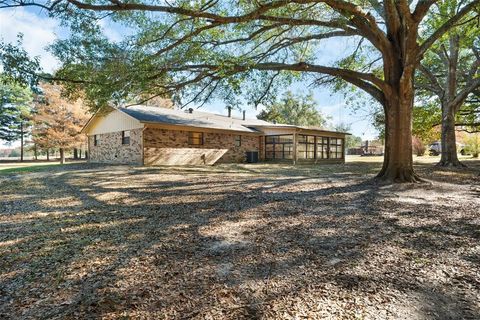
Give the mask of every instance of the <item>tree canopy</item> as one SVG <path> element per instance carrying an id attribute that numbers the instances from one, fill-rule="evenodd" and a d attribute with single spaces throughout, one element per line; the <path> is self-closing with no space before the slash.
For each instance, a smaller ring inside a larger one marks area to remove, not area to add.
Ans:
<path id="1" fill-rule="evenodd" d="M 30 89 L 0 74 L 0 140 L 7 142 L 13 142 L 19 139 L 23 132 L 24 134 L 31 115 L 32 93 Z"/>
<path id="2" fill-rule="evenodd" d="M 282 98 L 267 105 L 265 109 L 261 111 L 257 118 L 260 119 L 272 122 L 302 126 L 306 126 L 325 127 L 327 120 L 317 109 L 317 105 L 311 93 L 307 95 L 298 94 L 294 94 L 290 91 L 285 92 L 282 97 Z"/>

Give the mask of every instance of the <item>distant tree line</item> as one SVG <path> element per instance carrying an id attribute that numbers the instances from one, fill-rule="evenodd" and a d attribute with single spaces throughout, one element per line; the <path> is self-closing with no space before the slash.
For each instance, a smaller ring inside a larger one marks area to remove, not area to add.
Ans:
<path id="1" fill-rule="evenodd" d="M 65 163 L 65 151 L 73 150 L 74 158 L 80 157 L 79 151 L 86 145 L 85 137 L 79 133 L 89 117 L 81 99 L 69 100 L 62 95 L 62 87 L 49 83 L 42 83 L 33 90 L 26 84 L 0 74 L 0 92 L 1 96 L 0 105 L 0 139 L 9 145 L 16 141 L 20 141 L 19 156 L 22 162 L 24 158 L 25 144 L 29 144 L 29 150 L 33 153 L 35 158 L 41 153 L 46 155 L 48 161 L 53 150 L 59 150 L 61 162 Z M 14 148 L 13 155 L 17 152 Z"/>

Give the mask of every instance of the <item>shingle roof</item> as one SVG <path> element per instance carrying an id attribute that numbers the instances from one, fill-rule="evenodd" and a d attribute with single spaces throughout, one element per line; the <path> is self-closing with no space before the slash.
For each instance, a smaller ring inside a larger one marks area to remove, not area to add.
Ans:
<path id="1" fill-rule="evenodd" d="M 186 110 L 170 109 L 151 106 L 137 105 L 126 108 L 119 108 L 119 110 L 140 121 L 140 122 L 155 123 L 189 126 L 203 128 L 208 128 L 246 132 L 257 133 L 258 131 L 250 127 L 256 125 L 271 125 L 268 122 L 256 119 L 247 119 L 245 120 L 232 117 L 224 116 L 206 112 L 196 111 L 195 109 L 191 114 Z"/>
<path id="2" fill-rule="evenodd" d="M 336 132 L 316 127 L 308 127 L 284 124 L 274 124 L 263 120 L 255 119 L 243 119 L 194 110 L 191 114 L 188 110 L 170 109 L 153 106 L 135 105 L 117 109 L 142 122 L 147 123 L 156 123 L 174 125 L 189 126 L 194 127 L 237 131 L 242 132 L 261 133 L 262 128 L 284 128 L 314 130 L 325 132 Z"/>

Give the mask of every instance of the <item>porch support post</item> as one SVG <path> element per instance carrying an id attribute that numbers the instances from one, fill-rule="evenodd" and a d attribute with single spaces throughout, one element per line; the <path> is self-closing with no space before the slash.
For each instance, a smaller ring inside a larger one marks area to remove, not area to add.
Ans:
<path id="1" fill-rule="evenodd" d="M 293 134 L 293 165 L 296 165 L 297 161 L 297 135 L 296 130 Z"/>
<path id="2" fill-rule="evenodd" d="M 92 162 L 90 160 L 91 150 L 90 135 L 87 134 L 87 149 L 85 157 L 86 157 L 88 163 Z"/>

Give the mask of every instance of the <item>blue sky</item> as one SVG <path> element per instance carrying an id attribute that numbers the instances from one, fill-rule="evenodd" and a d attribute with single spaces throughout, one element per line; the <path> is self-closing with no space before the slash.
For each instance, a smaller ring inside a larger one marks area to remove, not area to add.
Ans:
<path id="1" fill-rule="evenodd" d="M 0 38 L 8 42 L 15 42 L 18 33 L 24 33 L 24 48 L 33 56 L 39 56 L 44 70 L 51 72 L 59 65 L 58 61 L 49 53 L 44 48 L 59 38 L 65 37 L 66 32 L 60 26 L 58 22 L 51 19 L 43 12 L 37 9 L 31 9 L 17 8 L 6 10 L 0 10 Z M 351 133 L 360 136 L 363 140 L 376 138 L 377 133 L 370 123 L 367 111 L 354 111 L 347 107 L 342 94 L 332 94 L 330 89 L 321 87 L 307 88 L 307 84 L 294 84 L 290 89 L 295 92 L 301 91 L 305 93 L 311 88 L 320 111 L 331 119 L 330 124 L 346 123 L 351 125 Z M 346 40 L 330 40 L 323 45 L 318 54 L 321 58 L 322 64 L 334 61 L 347 49 L 354 44 Z M 113 40 L 121 40 L 121 35 L 115 25 L 108 22 L 103 22 L 103 27 L 107 36 Z M 225 104 L 216 102 L 202 107 L 203 110 L 218 113 L 225 113 Z M 259 111 L 247 106 L 247 117 L 254 118 Z"/>

